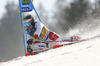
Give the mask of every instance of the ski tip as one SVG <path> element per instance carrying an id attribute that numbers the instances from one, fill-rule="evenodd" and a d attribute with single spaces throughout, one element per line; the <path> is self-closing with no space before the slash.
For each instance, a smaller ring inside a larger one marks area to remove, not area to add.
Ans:
<path id="1" fill-rule="evenodd" d="M 86 41 L 85 38 L 84 40 L 80 40 L 82 41 Z"/>

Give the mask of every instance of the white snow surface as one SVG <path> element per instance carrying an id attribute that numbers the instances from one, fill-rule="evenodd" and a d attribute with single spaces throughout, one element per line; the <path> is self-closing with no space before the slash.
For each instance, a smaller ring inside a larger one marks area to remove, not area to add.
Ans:
<path id="1" fill-rule="evenodd" d="M 48 51 L 32 56 L 24 57 L 26 56 L 19 57 L 9 61 L 0 63 L 0 66 L 100 66 L 100 38 L 95 38 L 97 39 L 94 39 L 87 41 L 71 45 L 55 49 L 52 49 Z M 95 30 L 92 31 L 94 32 L 86 32 L 88 33 L 81 35 L 84 37 L 92 37 L 100 34 L 100 27 L 99 27 Z"/>

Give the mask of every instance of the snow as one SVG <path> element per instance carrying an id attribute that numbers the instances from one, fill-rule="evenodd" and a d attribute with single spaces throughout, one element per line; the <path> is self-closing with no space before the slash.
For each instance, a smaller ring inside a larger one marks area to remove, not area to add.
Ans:
<path id="1" fill-rule="evenodd" d="M 79 43 L 72 45 L 67 46 L 55 49 L 50 50 L 39 54 L 37 55 L 25 57 L 26 56 L 19 57 L 9 61 L 0 63 L 0 66 L 100 66 L 100 38 L 95 38 L 97 39 L 94 39 L 87 41 Z M 100 27 L 99 27 L 95 30 L 93 30 L 95 31 L 91 33 L 87 32 L 89 34 L 85 34 L 84 33 L 83 38 L 84 36 L 91 37 L 95 36 L 100 34 Z"/>

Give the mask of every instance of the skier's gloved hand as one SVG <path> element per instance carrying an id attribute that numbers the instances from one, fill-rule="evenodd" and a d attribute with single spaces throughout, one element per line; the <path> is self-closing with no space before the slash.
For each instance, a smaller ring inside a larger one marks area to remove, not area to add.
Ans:
<path id="1" fill-rule="evenodd" d="M 29 45 L 32 45 L 33 41 L 35 41 L 35 38 L 33 37 L 27 41 L 28 46 Z"/>
<path id="2" fill-rule="evenodd" d="M 27 42 L 28 45 L 32 45 L 33 39 L 29 39 Z"/>
<path id="3" fill-rule="evenodd" d="M 27 52 L 30 53 L 34 50 L 29 46 L 27 46 Z"/>

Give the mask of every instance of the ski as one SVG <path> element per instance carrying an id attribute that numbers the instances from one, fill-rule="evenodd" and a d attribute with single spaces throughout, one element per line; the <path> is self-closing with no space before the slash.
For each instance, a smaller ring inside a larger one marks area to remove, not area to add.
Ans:
<path id="1" fill-rule="evenodd" d="M 82 41 L 76 41 L 78 42 L 73 42 L 64 44 L 56 45 L 52 48 L 48 48 L 44 50 L 35 51 L 31 53 L 28 53 L 28 55 L 26 53 L 25 56 L 26 56 L 36 55 L 40 53 L 45 52 L 49 50 L 54 49 L 65 46 L 75 44 L 80 42 Z"/>
<path id="2" fill-rule="evenodd" d="M 52 49 L 55 49 L 60 47 L 68 46 L 69 45 L 77 44 L 77 43 L 84 42 L 84 41 L 89 41 L 89 40 L 95 39 L 100 37 L 100 35 L 98 35 L 90 38 L 84 39 L 79 41 L 70 42 L 69 40 L 64 40 L 64 41 L 41 41 L 41 42 L 50 43 L 51 42 L 51 43 L 53 42 L 55 43 L 58 42 L 59 43 L 59 45 L 55 45 L 53 48 L 49 48 L 44 50 L 36 51 L 35 52 L 32 52 L 32 55 L 36 55 L 43 52 L 45 52 Z M 64 43 L 65 42 L 69 41 L 69 43 Z M 63 43 L 64 43 L 64 44 Z"/>

